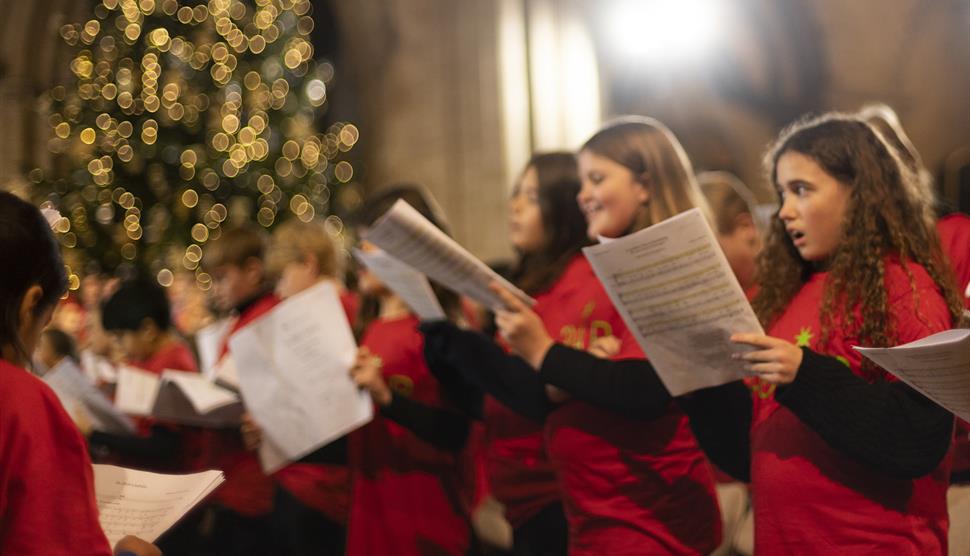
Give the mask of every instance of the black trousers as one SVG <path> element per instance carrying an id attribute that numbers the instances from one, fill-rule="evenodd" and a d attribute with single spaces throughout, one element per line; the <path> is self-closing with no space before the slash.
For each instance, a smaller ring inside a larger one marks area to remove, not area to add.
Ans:
<path id="1" fill-rule="evenodd" d="M 553 504 L 546 507 L 525 523 L 513 531 L 513 548 L 511 554 L 515 556 L 565 556 L 568 551 L 568 527 L 561 504 Z"/>

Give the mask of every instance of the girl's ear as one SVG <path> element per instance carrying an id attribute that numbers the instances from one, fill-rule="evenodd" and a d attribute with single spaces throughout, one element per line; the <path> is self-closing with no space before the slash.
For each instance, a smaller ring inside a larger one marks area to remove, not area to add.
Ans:
<path id="1" fill-rule="evenodd" d="M 651 181 L 648 173 L 644 172 L 636 179 L 637 193 L 637 199 L 641 205 L 647 205 L 650 199 L 650 185 Z"/>
<path id="2" fill-rule="evenodd" d="M 29 287 L 22 298 L 18 316 L 21 329 L 26 329 L 32 327 L 36 319 L 39 318 L 38 311 L 40 302 L 43 297 L 43 290 L 40 285 L 35 284 Z"/>

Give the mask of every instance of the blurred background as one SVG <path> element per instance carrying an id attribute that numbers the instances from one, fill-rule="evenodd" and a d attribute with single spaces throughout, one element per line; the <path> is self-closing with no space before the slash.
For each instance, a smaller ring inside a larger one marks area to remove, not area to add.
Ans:
<path id="1" fill-rule="evenodd" d="M 944 196 L 967 212 L 970 201 L 970 0 L 785 0 L 678 0 L 315 0 L 309 1 L 39 0 L 0 0 L 0 186 L 83 208 L 110 206 L 90 219 L 127 228 L 114 235 L 96 235 L 62 206 L 67 247 L 99 243 L 112 254 L 106 266 L 139 262 L 147 251 L 152 272 L 185 267 L 203 287 L 190 245 L 201 244 L 234 218 L 254 218 L 271 227 L 278 211 L 290 210 L 302 218 L 330 218 L 334 232 L 367 190 L 396 182 L 417 182 L 430 187 L 448 213 L 458 240 L 486 260 L 507 256 L 504 205 L 509 188 L 531 151 L 578 147 L 605 119 L 622 114 L 648 114 L 666 123 L 683 142 L 697 170 L 728 170 L 740 176 L 766 204 L 774 197 L 759 171 L 762 153 L 781 128 L 806 113 L 835 109 L 852 111 L 873 100 L 894 106 Z M 219 93 L 249 90 L 248 73 L 289 115 L 269 125 L 267 153 L 232 154 L 233 145 L 244 153 L 246 121 L 224 121 L 233 104 Z M 202 121 L 218 107 L 228 144 L 210 128 L 196 129 L 202 139 L 163 133 L 173 124 L 174 104 L 182 103 Z M 184 39 L 211 57 L 207 83 L 193 85 L 195 79 L 173 65 L 181 30 L 201 33 Z M 129 49 L 129 80 L 142 80 L 131 109 L 119 110 L 122 89 L 105 90 L 121 73 Z M 147 113 L 137 111 L 142 101 L 147 112 L 153 101 L 160 112 L 150 148 L 143 149 Z M 216 77 L 217 45 L 222 40 L 239 60 Z M 255 52 L 255 34 L 275 25 L 280 39 Z M 270 4 L 281 6 L 264 27 L 253 17 Z M 133 181 L 154 182 L 154 201 L 139 195 Z M 178 244 L 175 255 L 159 255 L 144 243 Z M 112 136 L 128 114 L 135 133 Z M 230 26 L 219 28 L 221 19 L 238 24 L 240 51 Z M 147 223 L 150 208 L 167 203 L 162 215 Z M 244 187 L 251 193 L 244 204 L 233 200 Z M 299 152 L 286 153 L 284 145 L 291 135 Z M 97 190 L 113 188 L 113 198 L 98 198 Z M 288 183 L 275 156 L 295 177 Z M 183 84 L 166 98 L 167 83 Z M 263 172 L 276 181 L 257 184 Z"/>

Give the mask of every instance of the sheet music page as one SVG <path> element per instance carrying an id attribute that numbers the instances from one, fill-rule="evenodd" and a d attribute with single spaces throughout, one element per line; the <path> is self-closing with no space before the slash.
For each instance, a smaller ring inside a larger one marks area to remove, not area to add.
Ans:
<path id="1" fill-rule="evenodd" d="M 187 512 L 225 480 L 221 471 L 208 471 L 186 475 L 168 475 L 146 472 L 109 465 L 95 464 L 93 468 L 97 504 L 99 511 L 99 521 L 112 547 L 125 535 L 134 535 L 152 543 L 180 519 Z"/>
<path id="2" fill-rule="evenodd" d="M 228 389 L 239 391 L 239 376 L 237 367 L 231 353 L 228 353 L 218 361 L 213 371 L 213 382 Z"/>
<path id="3" fill-rule="evenodd" d="M 699 209 L 692 209 L 648 228 L 604 244 L 583 248 L 584 252 L 611 299 L 671 394 L 677 396 L 694 390 L 724 384 L 744 377 L 743 362 L 731 359 L 731 353 L 745 349 L 729 342 L 730 334 L 742 332 L 763 334 L 763 330 L 718 244 L 713 232 Z"/>
<path id="4" fill-rule="evenodd" d="M 494 281 L 530 305 L 535 305 L 535 300 L 503 278 L 436 227 L 403 200 L 398 200 L 386 214 L 382 216 L 364 236 L 366 240 L 375 244 L 395 258 L 460 294 L 470 298 L 493 310 L 504 307 L 501 300 L 487 288 Z"/>
<path id="5" fill-rule="evenodd" d="M 970 421 L 970 329 L 954 329 L 935 334 L 919 340 L 891 348 L 868 348 L 853 346 L 855 350 L 938 404 L 965 420 Z"/>
<path id="6" fill-rule="evenodd" d="M 237 394 L 229 390 L 213 384 L 200 374 L 196 373 L 166 369 L 162 375 L 162 380 L 172 382 L 181 390 L 197 413 L 204 414 L 212 411 L 241 401 Z"/>
<path id="7" fill-rule="evenodd" d="M 84 371 L 85 375 L 95 383 L 102 382 L 112 384 L 117 383 L 117 375 L 118 371 L 110 361 L 90 350 L 83 350 L 80 354 L 81 362 L 81 366 Z"/>
<path id="8" fill-rule="evenodd" d="M 130 415 L 143 416 L 149 416 L 154 406 L 160 386 L 160 377 L 150 372 L 124 365 L 119 368 L 117 385 L 115 393 L 115 404 L 119 410 Z"/>
<path id="9" fill-rule="evenodd" d="M 372 272 L 390 289 L 403 300 L 421 320 L 442 320 L 446 318 L 445 313 L 434 293 L 426 276 L 383 251 L 367 253 L 355 248 L 352 253 L 360 262 Z"/>
<path id="10" fill-rule="evenodd" d="M 244 403 L 267 437 L 290 460 L 297 459 L 371 420 L 373 409 L 369 396 L 357 388 L 348 374 L 355 359 L 357 348 L 335 285 L 323 282 L 280 303 L 269 313 L 237 332 L 230 340 L 230 348 L 238 370 Z"/>
<path id="11" fill-rule="evenodd" d="M 195 340 L 199 355 L 199 362 L 202 375 L 211 381 L 214 380 L 216 365 L 219 360 L 219 350 L 222 341 L 232 324 L 233 319 L 229 318 L 225 318 L 198 330 L 195 335 Z"/>
<path id="12" fill-rule="evenodd" d="M 93 385 L 89 379 L 84 376 L 80 368 L 69 358 L 64 358 L 42 378 L 53 389 L 70 415 L 75 419 L 75 411 L 84 413 L 79 418 L 88 420 L 94 429 L 115 434 L 131 434 L 135 432 L 135 426 L 132 420 L 117 409 L 105 395 Z"/>

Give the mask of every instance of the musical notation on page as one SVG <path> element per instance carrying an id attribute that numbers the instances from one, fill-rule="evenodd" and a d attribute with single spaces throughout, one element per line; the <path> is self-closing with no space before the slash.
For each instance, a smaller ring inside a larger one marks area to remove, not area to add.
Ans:
<path id="1" fill-rule="evenodd" d="M 941 332 L 913 342 L 890 348 L 869 348 L 853 346 L 855 350 L 935 402 L 966 421 L 970 421 L 970 329 L 955 329 Z"/>
<path id="2" fill-rule="evenodd" d="M 697 389 L 719 385 L 744 377 L 743 364 L 731 358 L 732 353 L 744 349 L 729 342 L 729 336 L 739 332 L 764 333 L 762 328 L 719 246 L 712 230 L 699 209 L 692 209 L 641 231 L 583 250 L 614 304 L 672 395 L 680 395 Z"/>
<path id="3" fill-rule="evenodd" d="M 153 473 L 109 465 L 97 464 L 93 466 L 96 499 L 99 512 L 99 521 L 112 547 L 127 534 L 137 536 L 149 542 L 153 542 L 224 481 L 223 473 L 219 471 L 208 471 L 185 475 L 170 475 Z"/>
<path id="4" fill-rule="evenodd" d="M 267 314 L 239 331 L 230 340 L 230 349 L 237 368 L 240 387 L 247 409 L 263 430 L 264 442 L 260 449 L 261 464 L 266 473 L 272 473 L 289 461 L 297 459 L 370 421 L 373 413 L 373 406 L 368 394 L 359 390 L 349 376 L 357 348 L 335 284 L 323 282 L 283 301 Z"/>

